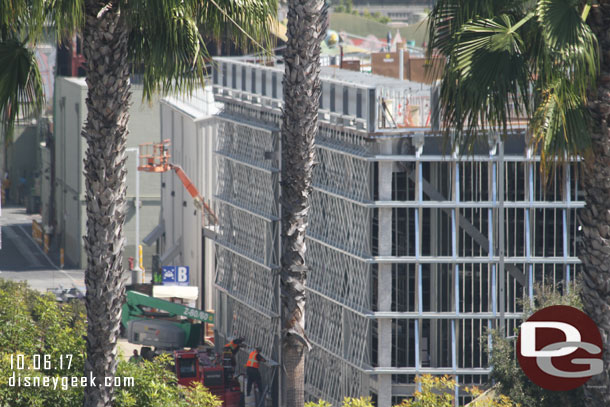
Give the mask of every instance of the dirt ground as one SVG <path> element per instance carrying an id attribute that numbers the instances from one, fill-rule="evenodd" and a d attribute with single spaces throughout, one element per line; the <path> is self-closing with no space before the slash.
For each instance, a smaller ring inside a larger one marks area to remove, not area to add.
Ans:
<path id="1" fill-rule="evenodd" d="M 126 338 L 119 338 L 118 343 L 118 351 L 119 355 L 121 355 L 124 360 L 128 360 L 133 354 L 133 349 L 137 349 L 140 354 L 141 345 L 132 344 L 128 342 Z"/>

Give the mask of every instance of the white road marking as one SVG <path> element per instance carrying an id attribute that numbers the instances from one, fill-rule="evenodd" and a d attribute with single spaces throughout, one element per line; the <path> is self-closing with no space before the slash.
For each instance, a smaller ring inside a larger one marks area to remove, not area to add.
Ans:
<path id="1" fill-rule="evenodd" d="M 5 227 L 4 230 L 8 239 L 14 243 L 17 250 L 26 261 L 28 267 L 34 267 L 43 268 L 44 266 L 36 257 L 32 255 L 31 251 L 26 245 L 18 236 L 18 234 L 14 231 L 12 227 Z"/>
<path id="2" fill-rule="evenodd" d="M 23 232 L 34 244 L 38 250 L 53 267 L 58 271 L 62 273 L 69 278 L 72 282 L 74 286 L 77 286 L 77 280 L 76 280 L 69 274 L 63 270 L 58 267 L 48 256 L 42 249 L 35 240 L 31 237 L 23 227 L 22 225 L 17 225 Z"/>

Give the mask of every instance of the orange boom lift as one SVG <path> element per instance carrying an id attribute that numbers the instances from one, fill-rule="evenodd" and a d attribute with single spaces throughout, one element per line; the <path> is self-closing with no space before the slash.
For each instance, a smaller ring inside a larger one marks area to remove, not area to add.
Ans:
<path id="1" fill-rule="evenodd" d="M 138 171 L 161 173 L 173 170 L 179 178 L 193 199 L 196 207 L 203 210 L 209 222 L 214 224 L 218 224 L 218 219 L 212 210 L 202 197 L 197 189 L 180 165 L 170 163 L 171 156 L 169 152 L 170 139 L 166 139 L 159 143 L 149 143 L 141 144 L 139 148 L 139 161 Z"/>

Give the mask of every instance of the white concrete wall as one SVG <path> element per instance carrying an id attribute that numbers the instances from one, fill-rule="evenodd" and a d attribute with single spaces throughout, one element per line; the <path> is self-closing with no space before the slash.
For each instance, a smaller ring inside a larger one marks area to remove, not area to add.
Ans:
<path id="1" fill-rule="evenodd" d="M 56 194 L 56 215 L 57 227 L 54 238 L 60 238 L 60 247 L 65 248 L 65 262 L 67 266 L 83 267 L 85 263 L 85 257 L 82 248 L 82 235 L 83 225 L 81 225 L 83 213 L 81 200 L 83 196 L 82 186 L 82 159 L 84 152 L 83 142 L 80 133 L 84 121 L 86 108 L 84 108 L 86 95 L 86 84 L 82 78 L 71 78 L 57 77 L 54 94 L 56 107 L 54 128 L 55 132 Z"/>
<path id="2" fill-rule="evenodd" d="M 56 201 L 56 210 L 57 228 L 55 236 L 61 239 L 61 245 L 65 250 L 65 260 L 67 265 L 83 268 L 87 265 L 82 243 L 82 237 L 86 232 L 85 184 L 83 173 L 83 160 L 85 156 L 87 145 L 80 133 L 86 119 L 87 111 L 85 103 L 87 88 L 84 78 L 57 77 L 54 96 L 56 109 L 55 115 Z M 136 147 L 142 143 L 158 141 L 160 137 L 158 99 L 150 103 L 142 101 L 142 86 L 132 85 L 132 103 L 128 128 L 127 148 Z M 140 172 L 140 239 L 142 239 L 158 224 L 160 203 L 160 178 L 158 174 L 149 174 Z M 136 155 L 127 152 L 127 214 L 124 229 L 126 239 L 125 256 L 125 268 L 127 265 L 127 258 L 135 255 L 135 163 Z M 144 247 L 144 266 L 149 269 L 154 248 Z"/>
<path id="3" fill-rule="evenodd" d="M 143 91 L 141 85 L 132 85 L 132 105 L 130 109 L 130 118 L 128 126 L 127 148 L 137 147 L 141 144 L 160 141 L 159 98 L 154 99 L 151 103 L 142 100 Z M 151 271 L 152 255 L 156 253 L 155 245 L 150 247 L 142 244 L 142 239 L 158 225 L 160 212 L 161 177 L 156 173 L 139 172 L 140 180 L 139 184 L 140 190 L 140 231 L 139 236 L 143 249 L 143 256 L 147 279 L 151 278 Z M 137 153 L 128 151 L 126 164 L 127 170 L 127 185 L 126 198 L 128 203 L 126 222 L 124 229 L 126 240 L 124 259 L 135 255 L 136 244 L 135 239 L 136 232 L 135 207 L 136 187 L 135 170 Z"/>
<path id="4" fill-rule="evenodd" d="M 161 206 L 162 221 L 165 225 L 165 233 L 161 240 L 161 256 L 176 246 L 180 246 L 177 255 L 172 259 L 168 259 L 163 265 L 182 265 L 190 267 L 190 284 L 200 288 L 200 296 L 196 306 L 206 309 L 214 309 L 213 292 L 213 282 L 215 266 L 215 258 L 213 245 L 210 241 L 205 243 L 205 250 L 202 239 L 203 225 L 202 212 L 195 207 L 193 200 L 174 171 L 161 174 L 162 185 Z M 207 112 L 215 112 L 215 108 L 202 102 L 206 100 L 210 104 L 211 93 L 207 90 L 198 92 L 198 100 L 186 101 L 171 97 L 161 101 L 161 139 L 170 139 L 171 162 L 181 166 L 207 202 L 212 198 L 215 191 L 215 168 L 213 157 L 216 136 L 213 119 Z"/>

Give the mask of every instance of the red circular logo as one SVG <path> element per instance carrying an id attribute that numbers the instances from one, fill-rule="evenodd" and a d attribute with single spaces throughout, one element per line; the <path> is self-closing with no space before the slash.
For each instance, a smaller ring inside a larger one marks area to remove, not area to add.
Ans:
<path id="1" fill-rule="evenodd" d="M 565 391 L 574 389 L 582 385 L 593 376 L 603 372 L 602 345 L 602 338 L 596 325 L 584 312 L 569 306 L 558 305 L 544 308 L 536 312 L 521 325 L 517 342 L 517 354 L 519 363 L 523 371 L 534 383 L 543 388 L 556 391 Z"/>

